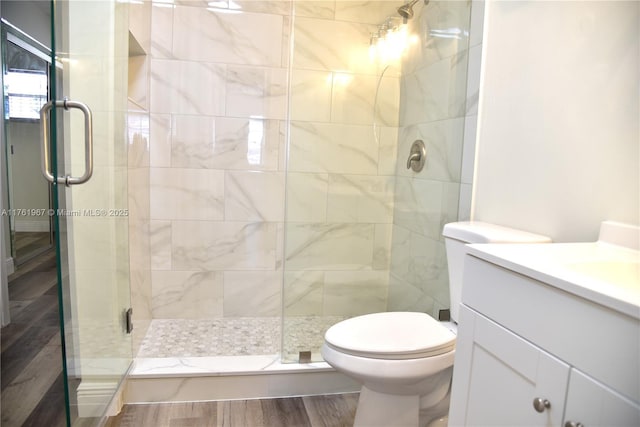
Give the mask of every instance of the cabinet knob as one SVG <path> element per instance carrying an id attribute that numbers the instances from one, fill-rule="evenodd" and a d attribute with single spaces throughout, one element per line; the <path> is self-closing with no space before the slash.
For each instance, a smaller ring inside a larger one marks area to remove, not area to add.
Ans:
<path id="1" fill-rule="evenodd" d="M 564 425 L 564 427 L 583 427 L 585 426 L 581 423 L 580 422 L 566 421 Z"/>
<path id="2" fill-rule="evenodd" d="M 541 413 L 545 411 L 545 409 L 546 409 L 550 408 L 551 404 L 549 400 L 540 398 L 534 398 L 533 403 L 534 408 L 537 412 Z M 565 427 L 567 427 L 566 424 Z"/>

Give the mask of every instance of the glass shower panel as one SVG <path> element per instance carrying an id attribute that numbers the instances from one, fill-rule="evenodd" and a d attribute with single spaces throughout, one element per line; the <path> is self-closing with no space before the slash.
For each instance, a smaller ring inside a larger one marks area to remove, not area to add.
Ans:
<path id="1" fill-rule="evenodd" d="M 397 3 L 379 1 L 322 3 L 322 8 L 307 2 L 295 2 L 294 43 L 292 55 L 290 117 L 287 175 L 284 257 L 284 306 L 283 361 L 322 360 L 319 352 L 324 333 L 329 326 L 348 317 L 386 310 L 389 274 L 397 129 L 398 124 L 400 83 L 399 63 L 385 63 L 370 55 L 370 37 L 380 24 L 395 13 Z"/>
<path id="2" fill-rule="evenodd" d="M 60 67 L 55 70 L 54 99 L 63 100 L 51 113 L 52 122 L 58 125 L 51 128 L 53 176 L 82 176 L 90 169 L 87 163 L 87 132 L 93 136 L 93 173 L 87 182 L 77 185 L 67 185 L 61 179 L 53 185 L 60 294 L 61 298 L 62 331 L 65 347 L 65 387 L 70 425 L 100 425 L 132 362 L 131 338 L 127 314 L 130 304 L 128 229 L 126 114 L 127 109 L 128 11 L 126 2 L 106 1 L 55 1 L 51 20 L 55 36 L 53 57 Z M 92 111 L 92 132 L 88 132 L 87 116 L 72 107 L 82 102 Z"/>
<path id="3" fill-rule="evenodd" d="M 287 175 L 284 256 L 284 305 L 283 362 L 322 361 L 319 351 L 327 328 L 344 318 L 388 310 L 411 310 L 432 313 L 437 305 L 448 306 L 444 247 L 439 236 L 444 223 L 457 219 L 465 104 L 469 14 L 468 2 L 418 2 L 413 19 L 405 23 L 396 15 L 400 2 L 352 2 L 319 5 L 295 1 Z M 406 168 L 409 149 L 415 139 L 422 139 L 427 147 L 427 167 L 418 174 Z"/>

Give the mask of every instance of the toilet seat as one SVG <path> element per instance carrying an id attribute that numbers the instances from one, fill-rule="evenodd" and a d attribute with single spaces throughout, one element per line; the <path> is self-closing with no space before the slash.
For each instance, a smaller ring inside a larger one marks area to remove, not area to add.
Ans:
<path id="1" fill-rule="evenodd" d="M 325 334 L 325 345 L 337 351 L 355 356 L 376 359 L 399 360 L 426 358 L 441 355 L 454 350 L 456 336 L 453 332 L 425 313 L 409 312 L 388 312 L 364 315 L 345 320 L 332 326 Z"/>

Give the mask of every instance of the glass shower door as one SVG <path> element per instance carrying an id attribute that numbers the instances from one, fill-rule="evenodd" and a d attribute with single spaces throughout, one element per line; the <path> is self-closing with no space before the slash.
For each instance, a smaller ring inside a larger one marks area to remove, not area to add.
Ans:
<path id="1" fill-rule="evenodd" d="M 112 409 L 110 405 L 132 362 L 127 202 L 127 168 L 125 130 L 127 92 L 128 20 L 126 5 L 115 1 L 65 1 L 53 0 L 52 4 L 53 70 L 52 101 L 45 105 L 41 114 L 43 125 L 43 172 L 52 183 L 61 312 L 61 328 L 64 354 L 65 390 L 69 425 L 97 425 Z"/>

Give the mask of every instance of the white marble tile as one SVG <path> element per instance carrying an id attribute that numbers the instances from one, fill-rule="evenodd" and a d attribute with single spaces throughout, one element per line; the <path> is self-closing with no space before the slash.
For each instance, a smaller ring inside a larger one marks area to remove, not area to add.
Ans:
<path id="1" fill-rule="evenodd" d="M 288 373 L 265 375 L 217 375 L 211 376 L 198 374 L 194 376 L 185 376 L 173 378 L 148 378 L 132 379 L 128 382 L 127 391 L 127 398 L 130 403 L 202 401 L 209 400 L 226 400 L 256 398 L 271 398 L 291 396 L 312 395 L 355 392 L 359 390 L 359 385 L 342 374 L 332 370 L 331 372 Z M 242 359 L 237 361 L 242 364 Z"/>
<path id="2" fill-rule="evenodd" d="M 399 176 L 414 177 L 448 182 L 460 180 L 464 132 L 464 118 L 442 120 L 404 127 L 400 135 L 399 152 L 399 158 L 403 160 L 398 162 L 396 171 Z M 426 149 L 426 162 L 423 170 L 418 173 L 406 168 L 406 162 L 413 142 L 419 139 L 424 142 Z"/>
<path id="3" fill-rule="evenodd" d="M 150 225 L 148 219 L 135 219 L 131 217 L 129 219 L 129 250 L 130 268 L 133 276 L 134 271 L 140 272 L 149 271 L 150 267 L 151 254 L 150 251 Z M 141 283 L 145 281 L 145 279 L 139 276 L 138 279 Z"/>
<path id="4" fill-rule="evenodd" d="M 379 147 L 378 152 L 378 175 L 395 175 L 398 155 L 398 135 L 399 129 L 396 127 L 377 127 L 374 131 L 377 137 Z"/>
<path id="5" fill-rule="evenodd" d="M 375 228 L 374 245 L 372 267 L 375 270 L 386 270 L 390 269 L 392 236 L 393 224 L 376 224 Z"/>
<path id="6" fill-rule="evenodd" d="M 173 42 L 173 17 L 174 7 L 163 7 L 167 4 L 155 3 L 154 2 L 151 13 L 151 56 L 154 58 L 172 58 Z"/>
<path id="7" fill-rule="evenodd" d="M 468 51 L 463 51 L 451 57 L 444 59 L 419 69 L 415 73 L 403 76 L 401 92 L 400 122 L 405 125 L 434 121 L 449 118 L 461 117 L 465 115 L 467 75 L 467 63 Z"/>
<path id="8" fill-rule="evenodd" d="M 334 19 L 336 6 L 335 0 L 294 0 L 293 3 L 295 16 L 315 18 Z"/>
<path id="9" fill-rule="evenodd" d="M 337 72 L 333 72 L 331 119 L 333 123 L 341 123 L 369 125 L 375 122 L 378 126 L 397 126 L 399 114 L 399 98 L 400 94 L 399 79 L 395 77 L 381 77 Z"/>
<path id="10" fill-rule="evenodd" d="M 441 120 L 447 117 L 449 105 L 449 90 L 451 77 L 450 60 L 442 60 L 418 70 L 414 73 L 403 76 L 401 89 L 400 124 L 405 125 Z"/>
<path id="11" fill-rule="evenodd" d="M 151 219 L 181 219 L 220 220 L 224 218 L 224 172 L 215 170 L 195 169 L 161 168 L 151 168 L 150 181 Z"/>
<path id="12" fill-rule="evenodd" d="M 289 69 L 289 65 L 291 58 L 293 47 L 292 43 L 293 29 L 293 19 L 292 14 L 288 16 L 284 16 L 283 21 L 282 49 L 281 67 L 284 68 Z M 292 1 L 289 6 L 293 9 Z"/>
<path id="13" fill-rule="evenodd" d="M 239 373 L 256 372 L 261 371 L 276 363 L 277 356 L 273 355 L 235 356 L 186 357 L 154 357 L 136 358 L 133 368 L 130 374 L 131 378 L 140 378 L 161 376 L 166 377 L 199 374 L 203 375 L 215 373 Z"/>
<path id="14" fill-rule="evenodd" d="M 355 316 L 370 313 L 385 311 L 387 303 L 388 273 L 384 271 L 326 271 L 325 275 L 324 298 L 323 315 Z"/>
<path id="15" fill-rule="evenodd" d="M 223 278 L 221 272 L 205 271 L 152 271 L 152 307 L 154 319 L 171 319 L 175 318 L 196 319 L 204 319 L 222 316 L 223 310 Z"/>
<path id="16" fill-rule="evenodd" d="M 394 187 L 395 179 L 391 177 L 331 174 L 329 178 L 329 184 L 327 202 L 327 221 L 332 222 L 359 223 L 391 223 L 393 219 Z"/>
<path id="17" fill-rule="evenodd" d="M 403 70 L 407 73 L 411 73 L 420 68 L 446 58 L 449 58 L 468 48 L 469 30 L 469 18 L 470 10 L 468 2 L 456 1 L 433 1 L 416 14 L 414 18 L 408 22 L 410 33 L 416 36 L 418 43 L 410 44 L 408 50 L 403 58 Z"/>
<path id="18" fill-rule="evenodd" d="M 227 10 L 209 8 L 183 7 L 179 6 L 174 9 L 174 23 L 173 52 L 176 58 L 193 61 L 202 61 L 235 64 L 248 64 L 270 66 L 281 66 L 282 35 L 283 17 L 279 15 L 248 13 L 231 13 Z"/>
<path id="19" fill-rule="evenodd" d="M 154 270 L 171 270 L 172 266 L 171 249 L 172 229 L 170 221 L 161 221 L 151 220 L 149 229 L 150 231 L 151 269 Z"/>
<path id="20" fill-rule="evenodd" d="M 284 205 L 285 175 L 279 172 L 235 171 L 226 171 L 225 176 L 225 191 L 224 216 L 226 220 L 237 221 L 284 221 Z"/>
<path id="21" fill-rule="evenodd" d="M 279 142 L 278 165 L 278 170 L 285 172 L 288 171 L 287 163 L 288 165 L 289 147 L 290 121 L 279 121 Z"/>
<path id="22" fill-rule="evenodd" d="M 286 16 L 291 15 L 292 2 L 288 0 L 263 0 L 259 1 L 251 0 L 234 0 L 233 5 L 243 11 L 250 12 L 273 14 Z"/>
<path id="23" fill-rule="evenodd" d="M 442 211 L 443 183 L 436 181 L 398 177 L 396 181 L 395 207 L 394 216 L 394 223 L 402 226 L 417 233 L 437 239 L 441 233 L 440 226 Z"/>
<path id="24" fill-rule="evenodd" d="M 420 288 L 416 287 L 392 274 L 390 278 L 387 310 L 392 311 L 413 311 L 429 313 L 433 311 L 434 303 L 433 298 L 423 292 Z"/>
<path id="25" fill-rule="evenodd" d="M 442 283 L 446 281 L 447 276 L 446 265 L 446 257 L 444 249 L 444 243 L 421 235 L 400 227 L 395 227 L 392 244 L 392 257 L 391 268 L 392 274 L 418 288 L 424 290 L 433 297 L 435 288 L 442 287 Z"/>
<path id="26" fill-rule="evenodd" d="M 149 182 L 149 168 L 136 168 L 128 170 L 128 202 L 129 218 L 132 220 L 150 219 L 150 202 L 149 191 L 150 187 Z"/>
<path id="27" fill-rule="evenodd" d="M 291 137 L 289 157 L 289 170 L 295 172 L 318 172 L 364 174 L 376 175 L 377 171 L 378 148 L 371 126 L 342 125 L 336 124 L 312 123 L 293 121 L 291 125 Z"/>
<path id="28" fill-rule="evenodd" d="M 286 224 L 286 233 L 287 239 L 285 243 L 287 268 L 291 270 L 339 270 L 370 269 L 373 255 L 374 224 L 324 224 L 320 223 L 300 224 Z"/>
<path id="29" fill-rule="evenodd" d="M 236 170 L 270 170 L 274 171 L 278 169 L 280 142 L 280 123 L 275 120 L 227 118 L 217 117 L 215 126 L 216 134 L 210 166 L 217 169 Z"/>
<path id="30" fill-rule="evenodd" d="M 139 167 L 145 167 L 149 166 L 150 135 L 150 119 L 148 113 L 144 113 L 128 112 L 127 117 L 128 147 L 128 165 L 130 168 Z"/>
<path id="31" fill-rule="evenodd" d="M 276 224 L 270 223 L 220 222 L 210 221 L 174 221 L 172 225 L 173 232 L 172 251 L 173 269 L 196 270 L 271 270 L 275 267 L 276 231 Z"/>
<path id="32" fill-rule="evenodd" d="M 301 70 L 295 69 L 291 71 L 291 120 L 326 122 L 330 121 L 331 117 L 331 105 L 333 74 L 327 71 Z"/>
<path id="33" fill-rule="evenodd" d="M 379 25 L 385 21 L 389 16 L 397 16 L 397 9 L 402 4 L 391 1 L 374 1 L 362 0 L 358 1 L 352 0 L 337 0 L 335 6 L 335 19 L 339 21 L 346 21 Z M 417 14 L 421 5 L 415 5 L 414 10 Z"/>
<path id="34" fill-rule="evenodd" d="M 225 82 L 226 66 L 213 63 L 152 59 L 151 66 L 150 90 L 151 94 L 151 113 L 158 113 L 196 114 L 209 115 L 223 115 L 225 111 Z"/>
<path id="35" fill-rule="evenodd" d="M 320 271 L 284 271 L 284 317 L 292 316 L 307 315 L 322 315 L 324 277 L 324 273 Z"/>
<path id="36" fill-rule="evenodd" d="M 233 66 L 229 65 L 227 69 L 226 84 L 226 115 L 234 117 L 252 117 L 272 119 L 282 119 L 286 118 L 287 94 L 287 74 L 285 68 L 266 68 Z"/>
<path id="37" fill-rule="evenodd" d="M 216 144 L 216 121 L 215 117 L 205 116 L 196 116 L 172 115 L 171 138 L 171 166 L 185 168 L 210 168 L 213 166 Z"/>
<path id="38" fill-rule="evenodd" d="M 171 116 L 167 114 L 152 114 L 150 120 L 150 167 L 171 167 Z"/>
<path id="39" fill-rule="evenodd" d="M 287 221 L 321 222 L 326 220 L 327 212 L 328 174 L 320 174 L 288 172 L 286 188 L 287 193 L 286 216 Z"/>
<path id="40" fill-rule="evenodd" d="M 294 24 L 295 44 L 294 42 L 293 64 L 294 68 L 336 71 L 376 75 L 378 65 L 369 60 L 369 45 L 370 33 L 376 30 L 376 25 L 333 21 L 322 19 L 315 19 L 303 17 L 297 17 Z M 344 43 L 347 39 L 350 43 Z"/>
<path id="41" fill-rule="evenodd" d="M 274 271 L 263 271 L 259 272 L 245 271 L 224 271 L 224 317 L 268 317 L 281 315 L 282 295 L 282 272 Z"/>

